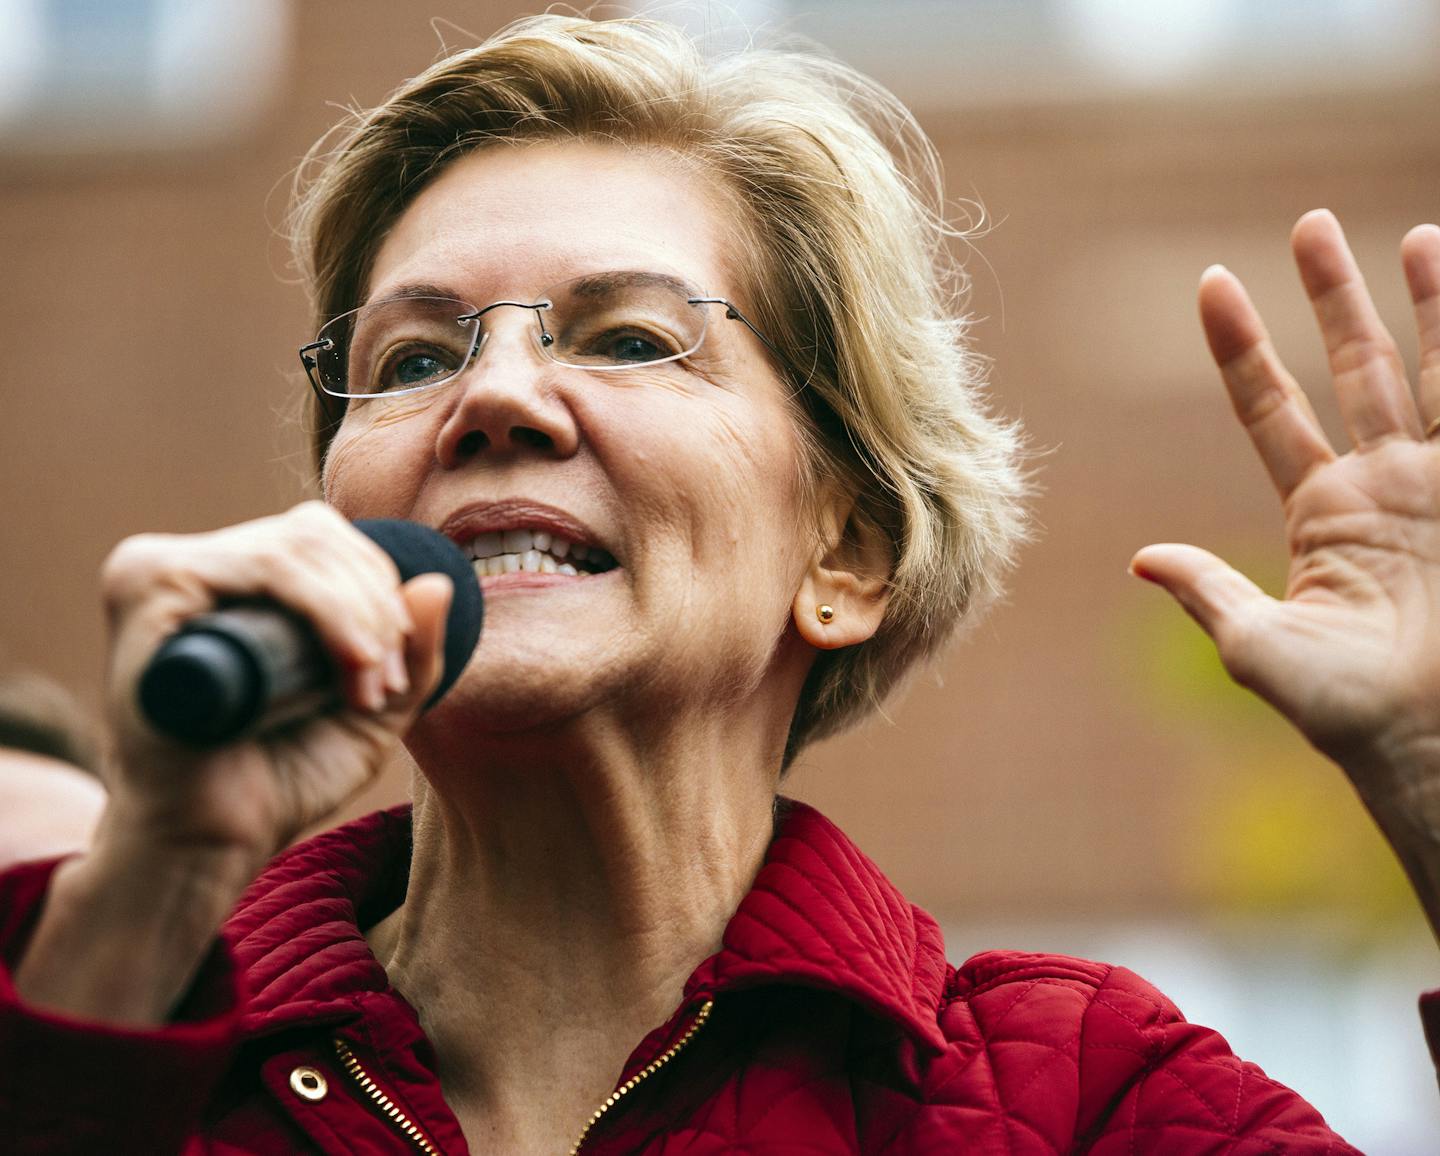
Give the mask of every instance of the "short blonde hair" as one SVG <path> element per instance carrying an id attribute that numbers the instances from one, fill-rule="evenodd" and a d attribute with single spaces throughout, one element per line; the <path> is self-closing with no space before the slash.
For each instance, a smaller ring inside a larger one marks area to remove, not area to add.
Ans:
<path id="1" fill-rule="evenodd" d="M 980 392 L 984 365 L 965 340 L 967 324 L 958 311 L 966 282 L 948 242 L 959 235 L 945 224 L 938 159 L 910 113 L 887 90 L 818 52 L 752 48 L 711 59 L 677 27 L 644 18 L 605 20 L 549 15 L 520 20 L 473 48 L 447 55 L 372 110 L 357 114 L 314 147 L 298 175 L 292 236 L 319 324 L 358 305 L 382 238 L 421 189 L 455 158 L 495 142 L 586 139 L 670 151 L 710 176 L 729 194 L 751 249 L 736 265 L 741 298 L 789 365 L 813 478 L 837 482 L 857 496 L 849 534 L 886 545 L 891 558 L 889 603 L 879 631 L 865 644 L 820 654 L 798 703 L 786 755 L 861 718 L 997 593 L 1024 531 L 1017 428 L 989 415 Z M 318 466 L 334 432 L 312 399 L 313 443 Z"/>

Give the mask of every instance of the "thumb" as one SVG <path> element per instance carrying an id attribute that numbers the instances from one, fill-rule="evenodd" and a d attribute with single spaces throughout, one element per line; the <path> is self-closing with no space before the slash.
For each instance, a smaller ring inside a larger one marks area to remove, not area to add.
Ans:
<path id="1" fill-rule="evenodd" d="M 413 690 L 412 696 L 417 704 L 426 701 L 440 681 L 444 671 L 444 652 L 448 613 L 454 590 L 451 579 L 445 574 L 437 572 L 425 572 L 401 585 L 401 593 L 415 625 L 406 642 L 406 662 Z"/>
<path id="2" fill-rule="evenodd" d="M 1245 576 L 1212 553 L 1191 545 L 1168 543 L 1146 546 L 1132 558 L 1129 567 L 1130 573 L 1163 587 L 1224 651 L 1222 636 L 1251 611 L 1270 600 L 1269 596 Z"/>

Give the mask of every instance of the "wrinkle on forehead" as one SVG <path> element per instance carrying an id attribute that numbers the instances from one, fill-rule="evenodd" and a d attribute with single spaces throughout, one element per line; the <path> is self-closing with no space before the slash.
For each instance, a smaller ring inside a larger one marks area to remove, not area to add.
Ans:
<path id="1" fill-rule="evenodd" d="M 442 281 L 468 300 L 482 290 L 501 296 L 565 280 L 589 269 L 638 270 L 657 268 L 676 272 L 710 292 L 734 292 L 727 258 L 738 223 L 739 201 L 693 158 L 669 149 L 596 140 L 542 141 L 489 144 L 451 163 L 415 196 L 389 229 L 370 262 L 363 294 L 367 300 L 388 283 Z"/>

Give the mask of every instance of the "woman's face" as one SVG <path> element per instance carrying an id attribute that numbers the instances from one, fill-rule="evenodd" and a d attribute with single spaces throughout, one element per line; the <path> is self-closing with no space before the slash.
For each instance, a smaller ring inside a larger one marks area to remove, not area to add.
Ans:
<path id="1" fill-rule="evenodd" d="M 799 445 L 780 380 L 755 335 L 711 304 L 701 349 L 683 360 L 606 375 L 551 363 L 537 349 L 535 312 L 506 306 L 484 315 L 490 334 L 462 376 L 434 390 L 399 397 L 352 401 L 331 449 L 324 476 L 327 498 L 349 517 L 405 517 L 443 530 L 463 545 L 518 554 L 529 532 L 548 535 L 556 567 L 483 576 L 487 623 L 478 653 L 445 708 L 469 709 L 479 726 L 506 729 L 601 708 L 644 712 L 721 704 L 756 693 L 798 643 L 788 628 L 792 602 L 815 553 Z M 699 176 L 666 157 L 591 142 L 486 149 L 452 164 L 405 212 L 380 247 L 368 287 L 368 301 L 423 286 L 481 307 L 499 300 L 535 302 L 546 288 L 589 274 L 644 271 L 676 276 L 708 295 L 733 298 L 741 290 L 730 260 L 740 254 L 736 223 Z"/>

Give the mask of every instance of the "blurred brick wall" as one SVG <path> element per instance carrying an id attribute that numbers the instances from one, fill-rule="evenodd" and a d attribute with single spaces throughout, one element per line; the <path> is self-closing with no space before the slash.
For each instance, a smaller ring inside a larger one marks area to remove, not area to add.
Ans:
<path id="1" fill-rule="evenodd" d="M 1201 901 L 1188 881 L 1189 842 L 1233 790 L 1232 768 L 1270 759 L 1312 761 L 1332 792 L 1342 788 L 1277 723 L 1246 721 L 1242 748 L 1224 700 L 1217 715 L 1151 693 L 1173 629 L 1160 595 L 1124 574 L 1132 550 L 1154 539 L 1192 540 L 1279 570 L 1278 511 L 1206 361 L 1194 317 L 1193 284 L 1206 263 L 1223 260 L 1248 281 L 1300 379 L 1317 385 L 1320 412 L 1334 426 L 1319 349 L 1288 263 L 1285 234 L 1300 211 L 1328 204 L 1347 225 L 1385 312 L 1409 352 L 1408 311 L 1393 252 L 1407 225 L 1440 215 L 1440 90 L 1407 88 L 1345 97 L 1126 101 L 1007 110 L 918 107 L 941 150 L 954 194 L 979 195 L 997 223 L 972 256 L 978 341 L 991 358 L 998 409 L 1025 422 L 1039 457 L 1038 542 L 1026 552 L 1010 598 L 942 667 L 943 686 L 923 676 L 886 722 L 811 752 L 792 776 L 791 788 L 834 814 L 919 902 L 946 918 L 1170 912 Z M 203 529 L 277 510 L 304 496 L 302 439 L 280 418 L 303 387 L 293 355 L 308 318 L 273 228 L 283 215 L 289 174 L 309 143 L 337 118 L 333 103 L 370 103 L 434 58 L 436 35 L 412 7 L 367 0 L 343 7 L 298 3 L 289 83 L 265 123 L 241 140 L 188 155 L 0 164 L 0 332 L 6 357 L 0 435 L 0 541 L 8 577 L 0 621 L 3 661 L 43 669 L 96 701 L 100 669 L 96 568 L 117 539 L 143 529 Z M 501 25 L 518 5 L 436 4 L 432 7 L 478 35 Z M 403 790 L 399 769 L 356 808 Z"/>

